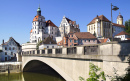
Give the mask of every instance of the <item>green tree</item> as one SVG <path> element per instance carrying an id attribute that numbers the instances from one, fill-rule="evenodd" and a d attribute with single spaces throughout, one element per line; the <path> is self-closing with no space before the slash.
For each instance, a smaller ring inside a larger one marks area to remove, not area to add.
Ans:
<path id="1" fill-rule="evenodd" d="M 40 42 L 38 42 L 36 46 L 36 50 L 39 50 L 39 47 L 42 42 L 41 40 Z"/>
<path id="2" fill-rule="evenodd" d="M 101 78 L 104 80 L 106 80 L 104 72 L 105 71 L 101 71 L 98 75 L 97 72 L 98 72 L 102 69 L 92 63 L 90 63 L 89 65 L 90 71 L 89 69 L 89 74 L 90 78 L 86 79 L 86 81 L 99 81 L 100 77 Z M 85 79 L 84 78 L 80 76 L 79 79 L 81 81 L 85 81 Z"/>
<path id="3" fill-rule="evenodd" d="M 127 33 L 130 33 L 130 19 L 127 21 L 125 21 L 125 29 Z"/>

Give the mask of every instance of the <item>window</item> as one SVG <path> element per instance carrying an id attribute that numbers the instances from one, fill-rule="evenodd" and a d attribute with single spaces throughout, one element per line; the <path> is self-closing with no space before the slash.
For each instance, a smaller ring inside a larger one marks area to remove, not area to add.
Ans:
<path id="1" fill-rule="evenodd" d="M 92 41 L 95 42 L 95 40 Z"/>
<path id="2" fill-rule="evenodd" d="M 13 55 L 13 52 L 11 52 L 11 55 Z"/>
<path id="3" fill-rule="evenodd" d="M 77 43 L 77 40 L 74 40 L 74 43 Z"/>
<path id="4" fill-rule="evenodd" d="M 90 40 L 89 41 L 90 43 Z"/>
<path id="5" fill-rule="evenodd" d="M 49 48 L 49 46 L 46 47 Z"/>
<path id="6" fill-rule="evenodd" d="M 82 38 L 81 41 L 82 43 Z"/>
<path id="7" fill-rule="evenodd" d="M 51 47 L 54 48 L 54 46 Z"/>
<path id="8" fill-rule="evenodd" d="M 9 47 L 9 50 L 11 50 L 11 47 Z"/>
<path id="9" fill-rule="evenodd" d="M 52 29 L 53 31 L 53 26 Z"/>
<path id="10" fill-rule="evenodd" d="M 87 41 L 85 40 L 84 40 L 85 42 Z"/>
<path id="11" fill-rule="evenodd" d="M 7 55 L 7 52 L 5 52 L 5 55 Z"/>
<path id="12" fill-rule="evenodd" d="M 52 33 L 53 35 L 53 32 Z"/>
<path id="13" fill-rule="evenodd" d="M 73 38 L 73 35 L 72 36 Z"/>
<path id="14" fill-rule="evenodd" d="M 13 47 L 13 50 L 15 50 L 15 47 Z"/>
<path id="15" fill-rule="evenodd" d="M 7 47 L 5 47 L 5 50 L 7 50 Z"/>
<path id="16" fill-rule="evenodd" d="M 70 41 L 71 42 L 72 42 L 71 38 Z"/>
<path id="17" fill-rule="evenodd" d="M 36 35 L 36 30 L 35 33 Z"/>

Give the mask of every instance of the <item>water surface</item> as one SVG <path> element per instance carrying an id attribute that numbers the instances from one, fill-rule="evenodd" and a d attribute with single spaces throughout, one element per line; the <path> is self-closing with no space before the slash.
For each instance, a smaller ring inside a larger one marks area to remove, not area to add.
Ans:
<path id="1" fill-rule="evenodd" d="M 49 75 L 37 73 L 25 72 L 23 73 L 18 73 L 4 74 L 0 74 L 0 81 L 66 81 L 62 78 L 57 76 L 58 77 Z"/>

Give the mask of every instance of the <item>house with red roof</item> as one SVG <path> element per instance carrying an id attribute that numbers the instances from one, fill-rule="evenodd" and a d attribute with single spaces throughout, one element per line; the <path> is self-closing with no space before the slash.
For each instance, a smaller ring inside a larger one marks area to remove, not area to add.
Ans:
<path id="1" fill-rule="evenodd" d="M 111 38 L 113 36 L 114 38 L 114 36 L 122 31 L 125 31 L 125 26 L 123 24 L 123 16 L 119 13 L 118 17 L 117 18 L 117 23 L 112 23 L 111 25 L 111 21 L 103 15 L 98 16 L 98 14 L 87 26 L 87 31 L 91 33 L 91 34 L 95 34 L 97 38 L 98 37 Z M 113 31 L 113 35 L 112 36 L 112 31 Z M 113 27 L 113 30 L 112 29 Z"/>
<path id="2" fill-rule="evenodd" d="M 123 41 L 126 40 L 130 40 L 130 34 L 123 31 L 121 32 L 114 36 L 116 37 L 113 38 L 120 38 L 122 42 Z"/>
<path id="3" fill-rule="evenodd" d="M 89 32 L 75 32 L 77 33 L 70 32 L 68 35 L 64 36 L 62 40 L 56 44 L 59 46 L 67 47 L 68 45 L 68 47 L 82 45 L 95 44 L 97 44 L 97 39 L 94 35 Z"/>

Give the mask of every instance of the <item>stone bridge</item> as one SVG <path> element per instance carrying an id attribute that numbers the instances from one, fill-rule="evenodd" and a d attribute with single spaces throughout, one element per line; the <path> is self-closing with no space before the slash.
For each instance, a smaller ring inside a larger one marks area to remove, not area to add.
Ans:
<path id="1" fill-rule="evenodd" d="M 67 48 L 56 48 L 52 49 L 38 50 L 26 51 L 22 52 L 22 67 L 23 71 L 29 70 L 30 69 L 25 67 L 29 66 L 27 67 L 37 66 L 37 64 L 35 62 L 32 66 L 32 64 L 28 64 L 32 61 L 39 61 L 44 63 L 50 67 L 54 70 L 60 75 L 67 81 L 79 81 L 79 76 L 81 76 L 85 78 L 85 79 L 89 77 L 89 64 L 90 62 L 95 64 L 96 65 L 97 65 L 104 71 L 106 75 L 110 75 L 112 76 L 114 75 L 113 71 L 113 67 L 114 68 L 119 71 L 117 73 L 120 75 L 122 75 L 126 73 L 125 69 L 128 67 L 128 63 L 127 58 L 128 60 L 128 56 L 130 53 L 130 41 L 126 41 L 128 42 L 116 42 L 100 44 L 91 45 L 79 46 Z M 108 81 L 109 81 L 108 77 L 107 80 Z"/>

